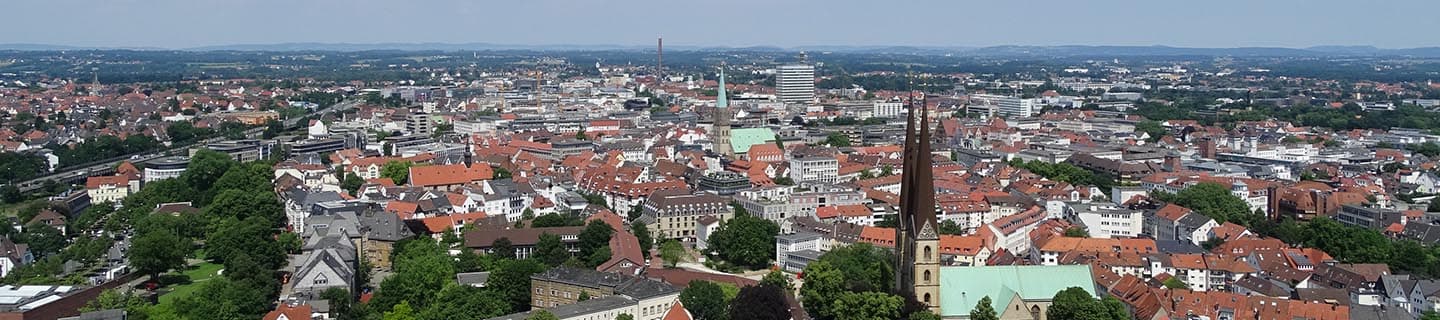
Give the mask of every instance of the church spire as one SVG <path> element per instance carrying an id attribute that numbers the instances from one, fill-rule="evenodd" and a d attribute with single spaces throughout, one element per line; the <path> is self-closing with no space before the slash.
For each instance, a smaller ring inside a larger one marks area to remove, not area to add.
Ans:
<path id="1" fill-rule="evenodd" d="M 730 138 L 730 132 L 731 126 L 730 121 L 733 114 L 728 108 L 727 94 L 725 88 L 724 64 L 720 66 L 719 86 L 717 93 L 717 100 L 715 108 L 712 110 L 714 117 L 712 132 L 713 146 L 715 153 L 726 156 L 733 156 L 737 151 L 732 149 Z"/>
<path id="2" fill-rule="evenodd" d="M 930 147 L 929 115 L 926 100 L 916 98 L 913 90 L 908 100 L 907 124 L 905 134 L 901 184 L 900 209 L 897 219 L 896 246 L 896 292 L 908 300 L 921 303 L 931 311 L 938 313 L 939 291 L 938 225 L 936 221 L 932 157 Z"/>
<path id="3" fill-rule="evenodd" d="M 723 63 L 720 68 L 720 71 L 718 83 L 717 97 L 716 108 L 728 108 L 728 103 L 725 79 L 725 67 Z"/>

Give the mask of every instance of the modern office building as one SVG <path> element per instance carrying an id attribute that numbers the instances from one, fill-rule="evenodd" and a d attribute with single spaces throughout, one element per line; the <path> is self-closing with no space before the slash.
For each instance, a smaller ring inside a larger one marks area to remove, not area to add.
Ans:
<path id="1" fill-rule="evenodd" d="M 414 135 L 430 135 L 433 131 L 433 122 L 428 114 L 423 112 L 416 112 L 409 115 L 405 123 L 407 133 Z"/>
<path id="2" fill-rule="evenodd" d="M 838 177 L 839 164 L 837 159 L 833 157 L 819 156 L 799 156 L 791 159 L 789 164 L 790 168 L 789 174 L 794 183 L 798 184 L 805 183 L 823 183 L 828 184 L 835 183 Z"/>
<path id="3" fill-rule="evenodd" d="M 747 176 L 735 172 L 727 171 L 721 171 L 705 175 L 700 178 L 697 184 L 698 189 L 702 191 L 714 193 L 720 195 L 732 195 L 737 193 L 742 190 L 748 189 L 752 186 Z"/>
<path id="4" fill-rule="evenodd" d="M 1040 107 L 1035 99 L 1026 99 L 1018 97 L 1010 96 L 987 94 L 974 94 L 969 97 L 971 106 L 986 106 L 994 115 L 1011 118 L 1021 118 L 1033 116 L 1040 111 Z"/>
<path id="5" fill-rule="evenodd" d="M 179 177 L 188 167 L 189 161 L 187 157 L 174 156 L 157 159 L 152 161 L 146 162 L 143 177 L 144 183 Z"/>
<path id="6" fill-rule="evenodd" d="M 814 101 L 815 95 L 815 70 L 813 65 L 781 65 L 776 72 L 776 93 L 779 100 L 789 103 L 801 103 Z"/>
<path id="7" fill-rule="evenodd" d="M 321 138 L 317 139 L 308 139 L 291 143 L 290 154 L 301 154 L 314 153 L 321 154 L 341 150 L 347 147 L 346 141 L 338 138 Z"/>

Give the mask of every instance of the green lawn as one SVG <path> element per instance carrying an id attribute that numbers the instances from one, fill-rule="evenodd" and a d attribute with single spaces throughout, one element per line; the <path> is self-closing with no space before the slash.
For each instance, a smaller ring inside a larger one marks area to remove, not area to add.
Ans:
<path id="1" fill-rule="evenodd" d="M 172 287 L 170 291 L 160 296 L 158 301 L 162 304 L 172 303 L 177 298 L 188 296 L 197 290 L 202 286 L 204 282 L 214 278 L 224 266 L 209 262 L 204 262 L 180 273 L 181 274 L 189 277 L 191 283 L 185 284 L 179 284 Z"/>
<path id="2" fill-rule="evenodd" d="M 0 217 L 9 217 L 17 215 L 18 211 L 33 203 L 38 202 L 44 202 L 44 199 L 32 199 L 32 200 L 17 202 L 19 203 L 7 204 L 0 204 Z"/>

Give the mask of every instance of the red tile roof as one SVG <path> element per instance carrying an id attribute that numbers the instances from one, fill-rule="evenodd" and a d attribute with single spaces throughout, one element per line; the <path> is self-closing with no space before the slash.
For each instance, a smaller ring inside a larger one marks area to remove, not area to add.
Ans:
<path id="1" fill-rule="evenodd" d="M 449 215 L 432 217 L 420 219 L 423 224 L 430 233 L 435 234 L 443 233 L 447 230 L 459 226 L 483 219 L 487 217 L 486 213 L 482 212 L 473 212 L 469 213 L 453 214 Z"/>
<path id="2" fill-rule="evenodd" d="M 291 305 L 282 303 L 274 310 L 266 314 L 262 319 L 267 320 L 276 320 L 280 319 L 295 320 L 307 320 L 311 319 L 312 308 L 309 304 Z"/>
<path id="3" fill-rule="evenodd" d="M 86 178 L 86 189 L 98 189 L 104 186 L 109 185 L 117 187 L 127 187 L 129 180 L 128 176 L 115 175 L 113 176 L 94 176 Z"/>
<path id="4" fill-rule="evenodd" d="M 490 166 L 476 165 L 472 167 L 467 167 L 463 164 L 452 164 L 450 165 L 412 166 L 410 170 L 409 184 L 414 186 L 427 187 L 453 185 L 466 184 L 472 182 L 492 179 L 494 174 Z"/>

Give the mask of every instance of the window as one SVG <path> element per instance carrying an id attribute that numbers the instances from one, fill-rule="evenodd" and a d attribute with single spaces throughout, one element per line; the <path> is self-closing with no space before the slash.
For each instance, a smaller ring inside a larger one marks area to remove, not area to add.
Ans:
<path id="1" fill-rule="evenodd" d="M 929 293 L 925 293 L 923 297 L 923 302 L 928 305 L 931 301 L 931 296 Z M 927 270 L 927 274 L 928 276 L 928 272 Z"/>
<path id="2" fill-rule="evenodd" d="M 931 273 L 929 270 L 925 270 L 923 274 L 923 279 L 927 285 L 931 282 Z M 928 298 L 927 301 L 928 303 Z"/>
<path id="3" fill-rule="evenodd" d="M 924 258 L 925 258 L 927 262 L 932 259 L 932 250 L 930 246 L 926 246 L 924 249 Z"/>

